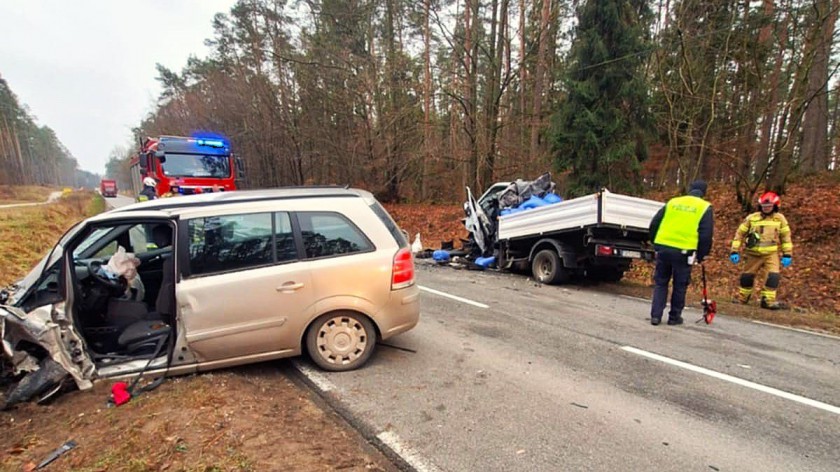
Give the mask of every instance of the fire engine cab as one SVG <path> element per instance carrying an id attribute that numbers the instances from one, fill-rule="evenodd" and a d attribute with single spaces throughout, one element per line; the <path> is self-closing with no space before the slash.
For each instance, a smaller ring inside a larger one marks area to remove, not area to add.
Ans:
<path id="1" fill-rule="evenodd" d="M 229 140 L 219 137 L 192 137 L 162 136 L 158 138 L 147 138 L 142 141 L 139 152 L 130 162 L 131 183 L 136 196 L 140 197 L 144 179 L 151 177 L 156 181 L 156 196 L 171 194 L 189 195 L 198 193 L 236 190 L 244 177 L 244 170 L 241 158 L 232 155 Z"/>

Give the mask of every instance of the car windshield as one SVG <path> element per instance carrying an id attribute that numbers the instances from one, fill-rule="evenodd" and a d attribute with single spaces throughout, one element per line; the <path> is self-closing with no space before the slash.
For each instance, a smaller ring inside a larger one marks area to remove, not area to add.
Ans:
<path id="1" fill-rule="evenodd" d="M 217 178 L 225 178 L 230 177 L 230 171 L 229 158 L 225 156 L 167 153 L 165 157 L 165 162 L 161 165 L 164 175 L 171 177 L 194 177 Z"/>

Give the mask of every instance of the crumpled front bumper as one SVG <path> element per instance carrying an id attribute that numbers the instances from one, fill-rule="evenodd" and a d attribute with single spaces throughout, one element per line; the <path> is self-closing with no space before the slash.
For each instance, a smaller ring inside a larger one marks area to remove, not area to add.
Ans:
<path id="1" fill-rule="evenodd" d="M 40 307 L 26 314 L 11 306 L 0 306 L 0 339 L 2 343 L 3 354 L 12 368 L 14 374 L 34 372 L 39 369 L 41 359 L 36 356 L 40 347 L 54 361 L 62 367 L 74 380 L 79 389 L 91 388 L 95 367 L 83 352 L 82 342 L 69 326 L 63 327 L 53 321 L 51 314 L 52 306 Z"/>

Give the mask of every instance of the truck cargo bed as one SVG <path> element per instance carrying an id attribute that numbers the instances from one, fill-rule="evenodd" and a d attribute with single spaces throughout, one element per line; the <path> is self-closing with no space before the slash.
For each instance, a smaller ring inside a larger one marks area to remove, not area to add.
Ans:
<path id="1" fill-rule="evenodd" d="M 612 193 L 606 190 L 595 194 L 592 194 L 553 204 L 500 217 L 498 225 L 498 240 L 508 240 L 581 229 L 593 226 L 611 226 L 630 230 L 647 231 L 651 220 L 658 210 L 663 206 L 661 202 Z"/>

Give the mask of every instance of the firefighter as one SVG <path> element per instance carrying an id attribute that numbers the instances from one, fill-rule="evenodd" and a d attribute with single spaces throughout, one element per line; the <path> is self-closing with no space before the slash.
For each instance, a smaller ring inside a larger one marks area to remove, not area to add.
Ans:
<path id="1" fill-rule="evenodd" d="M 163 198 L 167 198 L 175 196 L 179 196 L 183 194 L 179 182 L 175 181 L 170 182 L 170 189 L 160 197 Z"/>
<path id="2" fill-rule="evenodd" d="M 151 177 L 147 177 L 143 179 L 143 188 L 140 192 L 138 197 L 138 201 L 144 201 L 153 200 L 157 198 L 156 187 L 156 180 Z"/>
<path id="3" fill-rule="evenodd" d="M 740 276 L 739 284 L 740 286 L 736 301 L 746 305 L 752 297 L 755 275 L 765 268 L 768 272 L 766 280 L 760 293 L 761 297 L 760 307 L 777 311 L 785 306 L 776 299 L 776 293 L 781 281 L 780 266 L 786 268 L 791 265 L 793 247 L 790 228 L 786 219 L 779 211 L 781 200 L 776 193 L 768 191 L 761 195 L 758 201 L 759 211 L 748 215 L 738 228 L 731 244 L 730 261 L 737 265 L 740 261 L 740 251 L 743 241 L 744 249 L 744 269 Z M 782 253 L 781 262 L 779 257 Z"/>

